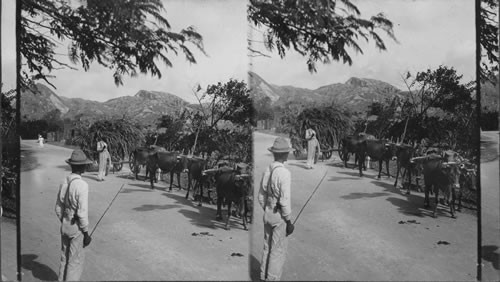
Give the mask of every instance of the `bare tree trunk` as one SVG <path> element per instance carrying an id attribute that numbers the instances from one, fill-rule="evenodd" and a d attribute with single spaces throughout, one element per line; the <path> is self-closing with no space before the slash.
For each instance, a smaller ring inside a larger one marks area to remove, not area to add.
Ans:
<path id="1" fill-rule="evenodd" d="M 197 141 L 201 125 L 199 125 L 197 129 L 196 135 L 195 136 L 195 140 L 194 144 L 192 148 L 192 155 L 194 155 L 197 143 Z"/>
<path id="2" fill-rule="evenodd" d="M 404 131 L 402 135 L 401 140 L 401 141 L 399 142 L 404 143 L 405 133 L 406 135 L 407 126 L 409 121 L 409 117 L 407 117 L 405 125 Z"/>

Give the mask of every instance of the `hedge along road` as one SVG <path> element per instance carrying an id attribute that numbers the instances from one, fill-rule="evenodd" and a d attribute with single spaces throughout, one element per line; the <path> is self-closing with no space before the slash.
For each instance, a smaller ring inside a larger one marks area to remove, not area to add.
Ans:
<path id="1" fill-rule="evenodd" d="M 82 277 L 82 281 L 127 280 L 139 281 L 152 280 L 248 280 L 248 231 L 244 231 L 240 221 L 235 219 L 231 220 L 231 231 L 224 230 L 224 223 L 215 221 L 215 205 L 206 204 L 198 208 L 197 203 L 185 199 L 185 190 L 178 192 L 177 187 L 173 188 L 174 192 L 168 192 L 168 184 L 162 182 L 155 185 L 156 190 L 151 190 L 149 183 L 129 177 L 128 165 L 124 165 L 124 170 L 115 174 L 110 173 L 104 182 L 97 182 L 97 172 L 86 173 L 83 177 L 89 184 L 89 211 L 90 229 L 91 231 L 123 184 L 125 185 L 95 230 L 91 245 L 86 248 L 86 259 Z M 32 170 L 21 172 L 21 235 L 22 277 L 23 281 L 43 280 L 57 280 L 60 255 L 60 242 L 59 223 L 54 210 L 55 202 L 59 184 L 70 171 L 69 165 L 64 162 L 71 156 L 71 150 L 47 144 L 41 149 L 34 140 L 22 140 L 22 148 L 33 152 L 32 156 L 38 163 Z"/>
<path id="2" fill-rule="evenodd" d="M 389 179 L 383 174 L 381 180 L 377 180 L 375 170 L 367 170 L 364 177 L 360 178 L 357 171 L 351 168 L 345 168 L 340 163 L 338 155 L 334 153 L 333 158 L 324 162 L 319 161 L 314 170 L 305 170 L 305 160 L 296 160 L 291 153 L 286 166 L 292 173 L 292 215 L 293 221 L 326 172 L 326 176 L 296 222 L 294 232 L 289 239 L 287 258 L 284 268 L 282 280 L 362 280 L 366 281 L 409 280 L 441 280 L 452 281 L 475 280 L 477 255 L 477 220 L 474 211 L 458 213 L 458 219 L 450 218 L 447 206 L 439 205 L 437 218 L 432 218 L 432 211 L 423 208 L 423 193 L 414 192 L 410 195 L 405 195 L 393 186 L 394 178 Z M 256 200 L 262 174 L 272 160 L 272 154 L 266 149 L 272 146 L 275 136 L 254 132 L 254 147 L 255 175 L 254 196 Z M 252 226 L 251 243 L 251 277 L 258 279 L 263 240 L 262 210 L 257 203 L 254 210 L 255 222 Z"/>

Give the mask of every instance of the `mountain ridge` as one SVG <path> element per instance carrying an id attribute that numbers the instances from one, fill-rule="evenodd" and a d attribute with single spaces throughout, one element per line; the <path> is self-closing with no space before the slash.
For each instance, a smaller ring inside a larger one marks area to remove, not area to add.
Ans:
<path id="1" fill-rule="evenodd" d="M 257 74 L 250 72 L 249 74 L 251 87 L 254 89 L 254 99 L 258 100 L 269 97 L 273 106 L 280 106 L 292 103 L 312 103 L 321 104 L 334 102 L 335 103 L 343 104 L 355 111 L 366 111 L 373 102 L 383 102 L 387 99 L 393 98 L 397 96 L 401 98 L 404 92 L 389 83 L 370 78 L 363 78 L 351 77 L 344 83 L 337 82 L 311 89 L 287 85 L 281 86 L 270 83 Z"/>
<path id="2" fill-rule="evenodd" d="M 187 108 L 191 108 L 190 103 L 175 95 L 167 92 L 157 91 L 139 90 L 134 96 L 123 96 L 111 99 L 104 102 L 100 102 L 81 98 L 71 98 L 56 94 L 54 91 L 43 84 L 40 83 L 36 85 L 36 89 L 29 89 L 21 93 L 21 114 L 22 120 L 36 120 L 41 119 L 49 112 L 56 110 L 61 111 L 61 118 L 74 120 L 82 116 L 90 116 L 95 118 L 122 117 L 126 116 L 131 118 L 144 124 L 154 124 L 162 114 L 172 114 Z"/>

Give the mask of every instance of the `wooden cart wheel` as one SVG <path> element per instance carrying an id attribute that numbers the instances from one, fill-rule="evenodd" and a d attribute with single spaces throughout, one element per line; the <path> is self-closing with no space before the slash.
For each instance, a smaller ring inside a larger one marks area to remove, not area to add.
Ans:
<path id="1" fill-rule="evenodd" d="M 349 154 L 347 151 L 344 155 L 344 150 L 343 146 L 344 146 L 342 142 L 339 145 L 338 153 L 341 160 L 345 162 L 346 161 L 349 159 Z"/>
<path id="2" fill-rule="evenodd" d="M 332 151 L 328 150 L 330 151 L 326 151 L 322 154 L 324 154 L 324 158 L 326 159 L 330 159 L 332 155 Z"/>
<path id="3" fill-rule="evenodd" d="M 118 157 L 117 159 L 113 160 L 113 166 L 115 171 L 120 171 L 123 167 L 122 158 Z"/>

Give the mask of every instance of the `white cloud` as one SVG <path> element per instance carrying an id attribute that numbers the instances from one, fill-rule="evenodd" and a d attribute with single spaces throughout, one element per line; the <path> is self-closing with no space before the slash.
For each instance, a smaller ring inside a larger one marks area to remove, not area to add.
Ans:
<path id="1" fill-rule="evenodd" d="M 2 90 L 4 91 L 16 88 L 16 48 L 15 25 L 15 1 L 1 1 L 2 8 L 1 21 L 1 47 L 2 69 L 2 75 L 1 80 L 3 84 Z"/>

